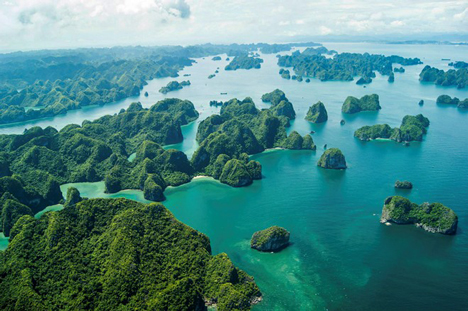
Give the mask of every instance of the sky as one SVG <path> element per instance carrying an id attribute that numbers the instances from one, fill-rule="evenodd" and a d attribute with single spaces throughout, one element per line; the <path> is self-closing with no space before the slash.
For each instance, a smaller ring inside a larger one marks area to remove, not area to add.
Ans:
<path id="1" fill-rule="evenodd" d="M 468 38 L 468 0 L 446 1 L 396 0 L 339 0 L 321 1 L 291 0 L 285 1 L 269 0 L 232 0 L 228 1 L 216 0 L 0 0 L 0 51 L 86 47 L 97 47 L 133 45 L 184 45 L 206 43 L 292 42 L 320 38 L 324 41 L 328 38 L 351 38 L 363 37 L 380 40 L 427 38 L 434 36 L 442 38 L 454 35 Z"/>

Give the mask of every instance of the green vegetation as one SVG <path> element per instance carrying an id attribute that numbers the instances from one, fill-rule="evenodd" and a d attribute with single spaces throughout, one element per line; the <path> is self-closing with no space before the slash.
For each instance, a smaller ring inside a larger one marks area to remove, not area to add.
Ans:
<path id="1" fill-rule="evenodd" d="M 246 55 L 240 55 L 235 57 L 225 68 L 225 70 L 249 69 L 253 68 L 257 69 L 261 68 L 261 63 L 263 63 L 263 59 L 258 58 L 254 57 L 251 57 L 245 54 Z"/>
<path id="2" fill-rule="evenodd" d="M 456 233 L 457 230 L 458 218 L 454 211 L 440 203 L 425 203 L 418 205 L 403 197 L 397 196 L 386 198 L 382 212 L 381 221 L 382 223 L 389 222 L 400 224 L 414 224 L 419 227 L 421 227 L 425 230 L 434 233 L 438 233 L 451 235 Z"/>
<path id="3" fill-rule="evenodd" d="M 393 71 L 392 73 L 390 73 L 388 80 L 389 83 L 393 83 L 395 79 Z"/>
<path id="4" fill-rule="evenodd" d="M 372 140 L 381 138 L 384 139 L 388 139 L 392 136 L 393 130 L 388 124 L 380 124 L 378 125 L 368 126 L 364 126 L 355 131 L 354 136 L 364 141 Z"/>
<path id="5" fill-rule="evenodd" d="M 372 78 L 367 76 L 363 76 L 355 83 L 358 85 L 370 84 L 372 82 Z"/>
<path id="6" fill-rule="evenodd" d="M 325 54 L 330 55 L 336 53 L 336 51 L 330 51 L 326 48 L 322 46 L 314 48 L 310 47 L 305 49 L 302 53 L 304 55 L 310 55 L 308 56 L 314 55 L 318 55 Z"/>
<path id="7" fill-rule="evenodd" d="M 19 122 L 65 114 L 69 111 L 92 105 L 102 105 L 129 97 L 139 95 L 142 88 L 150 80 L 163 77 L 177 77 L 180 70 L 194 62 L 191 58 L 210 56 L 226 53 L 230 56 L 240 56 L 260 49 L 266 52 L 289 50 L 293 46 L 318 46 L 314 43 L 273 45 L 261 44 L 247 44 L 215 45 L 209 44 L 193 46 L 131 47 L 120 47 L 97 49 L 53 50 L 8 53 L 0 55 L 0 124 L 5 123 Z M 259 66 L 260 59 L 254 61 L 254 67 Z"/>
<path id="8" fill-rule="evenodd" d="M 461 61 L 457 61 L 455 62 L 451 62 L 447 65 L 452 66 L 456 69 L 464 68 L 468 68 L 468 62 Z"/>
<path id="9" fill-rule="evenodd" d="M 53 63 L 40 65 L 36 65 L 37 80 L 30 81 L 34 76 L 29 77 L 28 68 L 20 68 L 12 76 L 21 75 L 16 79 L 11 78 L 4 87 L 6 91 L 0 92 L 0 124 L 23 121 L 54 116 L 67 113 L 67 111 L 78 109 L 91 105 L 102 105 L 128 97 L 139 95 L 141 90 L 148 80 L 159 77 L 176 76 L 179 69 L 186 65 L 190 65 L 191 61 L 187 59 L 181 60 L 170 65 L 162 59 L 157 61 L 147 60 L 140 60 L 114 61 L 101 64 L 66 64 L 57 65 Z M 36 107 L 40 109 L 26 109 L 26 107 Z M 18 87 L 22 88 L 19 92 Z"/>
<path id="10" fill-rule="evenodd" d="M 290 134 L 284 141 L 281 146 L 282 148 L 294 150 L 299 150 L 303 149 L 316 150 L 316 146 L 313 141 L 312 137 L 309 135 L 305 135 L 303 138 L 298 132 L 294 131 L 290 133 Z"/>
<path id="11" fill-rule="evenodd" d="M 23 204 L 18 201 L 13 197 L 7 193 L 7 195 L 3 195 L 1 200 L 2 208 L 1 228 L 5 236 L 9 237 L 10 232 L 14 225 L 22 216 L 26 215 L 33 216 L 32 210 L 27 206 Z"/>
<path id="12" fill-rule="evenodd" d="M 345 53 L 337 54 L 332 58 L 328 58 L 321 54 L 332 53 L 335 51 L 320 50 L 315 52 L 314 49 L 307 49 L 303 52 L 295 51 L 290 55 L 280 56 L 278 59 L 278 65 L 282 67 L 292 67 L 295 73 L 299 77 L 312 77 L 320 79 L 322 81 L 352 81 L 357 75 L 362 77 L 360 83 L 370 83 L 371 79 L 375 77 L 375 70 L 383 75 L 389 75 L 393 72 L 392 66 L 395 62 L 404 65 L 412 65 L 421 64 L 420 60 L 416 58 L 405 58 L 393 55 L 388 57 L 381 55 L 373 55 L 366 53 L 362 54 L 354 53 Z M 279 72 L 282 76 L 285 72 Z"/>
<path id="13" fill-rule="evenodd" d="M 61 211 L 44 214 L 39 220 L 28 215 L 21 217 L 11 232 L 10 243 L 6 251 L 0 253 L 0 309 L 5 310 L 47 310 L 70 309 L 115 310 L 199 310 L 205 309 L 205 303 L 216 304 L 219 310 L 248 310 L 252 302 L 259 301 L 261 294 L 252 277 L 235 267 L 225 253 L 212 256 L 209 238 L 179 222 L 163 205 L 156 203 L 147 205 L 125 199 L 92 199 L 67 207 Z"/>
<path id="14" fill-rule="evenodd" d="M 211 59 L 214 61 L 220 61 L 221 59 L 221 57 L 220 56 L 216 56 Z"/>
<path id="15" fill-rule="evenodd" d="M 262 101 L 267 102 L 272 104 L 270 110 L 274 115 L 279 117 L 284 123 L 286 127 L 290 127 L 290 120 L 295 119 L 296 115 L 295 111 L 292 104 L 286 97 L 283 91 L 279 90 L 278 88 L 273 91 L 262 95 Z"/>
<path id="16" fill-rule="evenodd" d="M 73 206 L 82 201 L 83 199 L 80 194 L 79 190 L 73 187 L 69 187 L 67 190 L 66 200 L 64 206 L 65 208 L 69 206 Z"/>
<path id="17" fill-rule="evenodd" d="M 381 109 L 379 101 L 379 96 L 376 94 L 372 94 L 370 95 L 366 95 L 361 98 L 362 99 L 358 99 L 352 96 L 348 96 L 344 102 L 342 108 L 343 113 L 351 114 L 363 111 L 377 111 Z"/>
<path id="18" fill-rule="evenodd" d="M 406 70 L 402 67 L 398 67 L 400 68 L 395 67 L 394 70 L 394 72 L 399 73 L 404 73 L 405 71 Z"/>
<path id="19" fill-rule="evenodd" d="M 168 185 L 177 185 L 190 181 L 194 172 L 184 153 L 174 150 L 165 150 L 158 144 L 170 144 L 179 142 L 183 139 L 180 126 L 193 121 L 199 116 L 191 102 L 177 99 L 165 99 L 145 110 L 140 103 L 134 103 L 126 110 L 112 116 L 105 116 L 92 122 L 84 121 L 82 125 L 68 125 L 60 131 L 50 127 L 43 129 L 39 127 L 30 128 L 20 135 L 0 135 L 0 142 L 2 169 L 7 176 L 0 178 L 0 196 L 11 194 L 18 202 L 31 208 L 33 215 L 48 205 L 56 204 L 63 198 L 59 186 L 64 183 L 105 181 L 107 192 L 115 192 L 125 189 L 143 189 L 147 199 L 156 200 L 164 200 L 162 192 Z M 136 151 L 135 161 L 128 162 L 128 156 Z M 8 223 L 14 222 L 18 218 L 8 216 Z M 72 191 L 71 204 L 76 203 L 74 191 Z M 25 213 L 25 209 L 16 203 L 19 212 Z"/>
<path id="20" fill-rule="evenodd" d="M 290 80 L 288 79 L 291 79 L 290 72 L 289 70 L 281 69 L 280 68 L 279 74 L 280 74 L 282 78 Z"/>
<path id="21" fill-rule="evenodd" d="M 263 94 L 261 99 L 262 99 L 263 102 L 271 103 L 275 105 L 284 100 L 287 100 L 286 96 L 284 92 L 278 89 L 275 89 L 275 90 L 269 93 L 267 93 Z"/>
<path id="22" fill-rule="evenodd" d="M 468 108 L 468 98 L 462 101 L 456 97 L 452 98 L 448 95 L 441 95 L 437 98 L 436 102 L 437 104 L 446 105 L 455 105 L 459 108 Z"/>
<path id="23" fill-rule="evenodd" d="M 324 152 L 318 162 L 317 165 L 323 168 L 328 169 L 346 169 L 347 167 L 345 157 L 339 148 L 331 148 L 324 151 Z"/>
<path id="24" fill-rule="evenodd" d="M 163 94 L 167 94 L 169 92 L 181 89 L 185 86 L 191 85 L 190 81 L 188 79 L 187 81 L 183 81 L 179 83 L 180 82 L 174 81 L 170 81 L 166 86 L 161 88 L 159 91 L 160 92 Z"/>
<path id="25" fill-rule="evenodd" d="M 235 185 L 244 183 L 248 184 L 251 181 L 245 181 L 248 175 L 258 177 L 252 179 L 261 178 L 261 167 L 248 160 L 248 154 L 257 154 L 269 148 L 316 149 L 310 134 L 302 138 L 298 133 L 294 132 L 287 136 L 285 128 L 289 123 L 289 119 L 280 107 L 292 106 L 280 89 L 264 95 L 263 99 L 272 103 L 272 107 L 268 109 L 258 110 L 250 97 L 243 100 L 233 99 L 223 103 L 219 115 L 213 115 L 202 121 L 199 125 L 196 137 L 199 147 L 191 158 L 191 163 L 194 169 L 198 174 L 212 176 L 219 179 L 224 171 L 224 177 L 219 181 Z M 243 165 L 235 161 L 229 161 L 233 159 L 243 160 Z M 229 163 L 229 170 L 222 170 Z M 227 176 L 235 176 L 232 178 Z"/>
<path id="26" fill-rule="evenodd" d="M 251 248 L 261 251 L 266 252 L 273 252 L 281 250 L 289 245 L 290 233 L 286 229 L 277 226 L 273 226 L 266 229 L 259 231 L 255 232 L 252 236 L 251 241 Z"/>
<path id="27" fill-rule="evenodd" d="M 459 102 L 457 105 L 458 108 L 468 109 L 468 98 L 467 98 L 464 100 Z"/>
<path id="28" fill-rule="evenodd" d="M 402 123 L 399 129 L 395 129 L 390 138 L 398 142 L 405 141 L 422 141 L 423 135 L 427 133 L 426 129 L 430 123 L 428 119 L 421 114 L 417 114 L 419 115 L 413 116 L 408 115 L 403 118 Z"/>
<path id="29" fill-rule="evenodd" d="M 427 133 L 426 129 L 430 123 L 428 119 L 421 114 L 414 116 L 410 116 L 408 115 L 403 118 L 400 128 L 391 128 L 388 124 L 384 124 L 369 126 L 364 126 L 355 131 L 354 136 L 360 140 L 367 141 L 377 139 L 390 139 L 399 142 L 422 141 L 423 135 Z"/>
<path id="30" fill-rule="evenodd" d="M 60 190 L 59 183 L 49 174 L 45 172 L 40 172 L 33 170 L 25 174 L 23 179 L 18 175 L 0 177 L 0 231 L 3 231 L 5 236 L 9 236 L 12 227 L 21 216 L 26 215 L 33 215 L 48 206 L 57 203 L 63 198 Z M 34 179 L 34 183 L 30 182 Z"/>
<path id="31" fill-rule="evenodd" d="M 230 159 L 225 163 L 223 167 L 222 172 L 219 178 L 220 182 L 227 184 L 234 187 L 239 187 L 246 186 L 252 183 L 256 171 L 251 169 L 246 166 L 250 163 L 236 159 Z M 261 173 L 261 164 L 256 161 L 250 161 L 252 162 L 251 166 L 255 166 L 259 168 Z"/>
<path id="32" fill-rule="evenodd" d="M 210 74 L 208 77 L 208 79 L 211 79 L 215 77 L 217 75 L 213 74 Z"/>
<path id="33" fill-rule="evenodd" d="M 308 121 L 315 123 L 322 123 L 327 121 L 328 119 L 328 114 L 324 104 L 320 101 L 310 107 L 305 118 Z"/>
<path id="34" fill-rule="evenodd" d="M 456 70 L 452 69 L 446 71 L 431 67 L 427 65 L 423 69 L 420 74 L 420 82 L 429 82 L 434 83 L 438 85 L 445 86 L 457 86 L 457 88 L 461 89 L 465 88 L 468 84 L 468 68 L 461 68 Z"/>
<path id="35" fill-rule="evenodd" d="M 267 44 L 261 43 L 257 44 L 259 47 L 261 52 L 265 54 L 272 54 L 281 52 L 285 51 L 289 51 L 292 47 L 299 47 L 297 46 L 304 47 L 314 47 L 321 46 L 321 44 L 317 43 L 309 42 L 307 43 L 301 43 L 275 44 Z"/>
<path id="36" fill-rule="evenodd" d="M 408 181 L 401 181 L 397 180 L 394 187 L 400 189 L 412 189 L 413 187 L 412 183 Z"/>

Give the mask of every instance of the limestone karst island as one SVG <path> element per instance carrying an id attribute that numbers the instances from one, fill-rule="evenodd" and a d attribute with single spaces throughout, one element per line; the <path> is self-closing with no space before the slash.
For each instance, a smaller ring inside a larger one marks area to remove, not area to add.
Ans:
<path id="1" fill-rule="evenodd" d="M 468 1 L 305 1 L 123 0 L 82 1 L 60 0 L 0 0 L 0 310 L 23 311 L 61 310 L 262 311 L 316 310 L 413 311 L 468 310 L 468 164 Z"/>

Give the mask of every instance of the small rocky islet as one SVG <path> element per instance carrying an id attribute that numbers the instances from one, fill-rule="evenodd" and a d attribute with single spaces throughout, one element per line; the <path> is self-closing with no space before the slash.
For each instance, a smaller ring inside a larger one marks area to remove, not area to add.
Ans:
<path id="1" fill-rule="evenodd" d="M 397 180 L 395 183 L 394 187 L 398 189 L 411 189 L 413 188 L 413 184 L 409 181 L 401 181 Z"/>
<path id="2" fill-rule="evenodd" d="M 182 89 L 185 86 L 191 85 L 191 83 L 188 79 L 187 81 L 177 82 L 179 81 L 170 81 L 166 86 L 161 88 L 159 91 L 159 92 L 163 94 L 168 94 L 166 93 Z"/>
<path id="3" fill-rule="evenodd" d="M 288 246 L 290 237 L 290 232 L 285 229 L 277 226 L 273 226 L 266 229 L 259 231 L 255 232 L 252 236 L 250 244 L 252 248 L 262 252 L 276 252 L 281 250 Z"/>
<path id="4" fill-rule="evenodd" d="M 345 157 L 340 149 L 336 148 L 331 148 L 324 151 L 317 164 L 320 167 L 327 169 L 335 169 L 339 170 L 348 168 L 347 167 Z"/>
<path id="5" fill-rule="evenodd" d="M 381 223 L 412 224 L 422 228 L 427 231 L 433 233 L 438 233 L 446 235 L 453 235 L 456 233 L 458 224 L 458 217 L 454 211 L 440 203 L 424 203 L 419 205 L 410 201 L 409 199 L 399 196 L 393 196 L 387 198 L 384 203 L 380 220 Z"/>

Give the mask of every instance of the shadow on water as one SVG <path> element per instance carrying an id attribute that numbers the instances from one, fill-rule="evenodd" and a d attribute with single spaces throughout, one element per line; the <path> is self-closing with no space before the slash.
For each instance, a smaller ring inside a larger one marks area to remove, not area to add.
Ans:
<path id="1" fill-rule="evenodd" d="M 327 122 L 320 123 L 316 123 L 308 122 L 309 124 L 310 130 L 316 132 L 314 133 L 318 135 L 321 134 L 327 127 Z"/>
<path id="2" fill-rule="evenodd" d="M 340 186 L 345 178 L 346 173 L 346 169 L 341 170 L 329 169 L 325 169 L 317 166 L 316 170 L 317 170 L 319 176 L 326 182 L 330 183 L 334 186 Z"/>
<path id="3" fill-rule="evenodd" d="M 342 113 L 342 117 L 345 121 L 351 123 L 360 120 L 360 122 L 366 122 L 370 125 L 374 125 L 376 120 L 379 118 L 379 111 L 363 111 L 361 112 L 352 114 Z"/>

